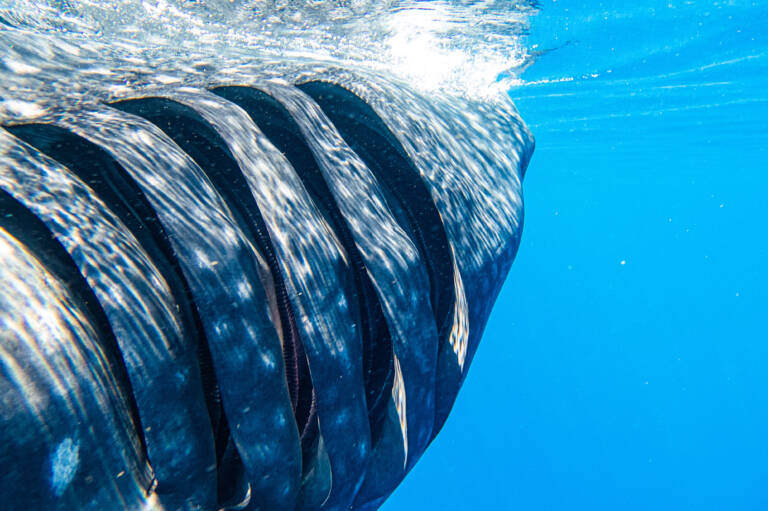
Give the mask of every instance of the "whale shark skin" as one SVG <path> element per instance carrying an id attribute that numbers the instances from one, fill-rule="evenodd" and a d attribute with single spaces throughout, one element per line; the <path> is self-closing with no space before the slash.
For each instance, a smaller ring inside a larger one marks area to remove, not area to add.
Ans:
<path id="1" fill-rule="evenodd" d="M 523 222 L 522 179 L 533 150 L 533 138 L 511 102 L 424 96 L 391 78 L 316 63 L 236 69 L 188 86 L 156 85 L 113 94 L 95 90 L 90 101 L 66 102 L 41 114 L 7 120 L 0 132 L 0 249 L 3 255 L 0 360 L 3 474 L 0 478 L 1 509 L 376 509 L 407 474 L 444 424 L 474 356 L 490 311 L 519 246 Z"/>

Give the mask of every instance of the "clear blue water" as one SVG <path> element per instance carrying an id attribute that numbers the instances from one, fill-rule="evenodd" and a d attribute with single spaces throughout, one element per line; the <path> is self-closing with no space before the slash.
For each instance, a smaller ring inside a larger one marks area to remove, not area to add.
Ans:
<path id="1" fill-rule="evenodd" d="M 537 138 L 537 149 L 525 179 L 526 225 L 520 252 L 497 304 L 463 390 L 442 434 L 383 509 L 624 510 L 768 510 L 768 328 L 766 324 L 768 232 L 765 226 L 768 189 L 768 3 L 741 1 L 545 1 L 533 21 L 527 44 L 535 50 L 558 49 L 542 54 L 522 76 L 524 83 L 509 92 Z"/>

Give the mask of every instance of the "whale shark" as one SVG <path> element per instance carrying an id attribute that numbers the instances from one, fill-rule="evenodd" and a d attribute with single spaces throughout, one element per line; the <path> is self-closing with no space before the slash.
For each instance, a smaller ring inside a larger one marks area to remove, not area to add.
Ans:
<path id="1" fill-rule="evenodd" d="M 137 4 L 125 1 L 118 12 L 134 21 L 124 23 L 101 4 L 73 4 L 35 12 L 22 5 L 0 8 L 0 273 L 0 462 L 0 509 L 187 510 L 376 510 L 410 472 L 446 422 L 474 356 L 493 305 L 519 247 L 523 225 L 522 181 L 535 141 L 508 96 L 446 94 L 421 88 L 397 75 L 340 58 L 320 58 L 281 47 L 274 18 L 286 19 L 303 44 L 313 37 L 334 43 L 333 24 L 312 33 L 305 19 L 345 19 L 347 6 L 281 11 L 254 20 L 241 6 Z M 402 45 L 416 35 L 398 31 L 391 41 Z M 408 43 L 431 48 L 422 36 Z M 430 12 L 419 2 L 417 21 Z M 386 8 L 374 11 L 386 21 Z"/>
<path id="2" fill-rule="evenodd" d="M 50 109 L 40 116 L 6 121 L 0 131 L 0 249 L 3 254 L 0 361 L 3 473 L 0 484 L 4 508 L 132 510 L 145 509 L 376 509 L 405 477 L 443 426 L 468 370 L 493 303 L 518 248 L 523 224 L 522 179 L 533 149 L 533 138 L 511 103 L 427 97 L 392 79 L 330 66 L 304 63 L 275 71 L 219 76 L 196 86 L 165 85 Z"/>

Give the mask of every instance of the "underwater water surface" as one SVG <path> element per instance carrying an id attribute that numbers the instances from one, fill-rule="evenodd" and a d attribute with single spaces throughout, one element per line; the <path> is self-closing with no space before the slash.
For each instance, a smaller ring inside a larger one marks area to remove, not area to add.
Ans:
<path id="1" fill-rule="evenodd" d="M 626 510 L 768 510 L 768 371 L 768 328 L 766 324 L 768 232 L 765 226 L 768 172 L 768 9 L 764 3 L 747 1 L 544 1 L 532 20 L 526 47 L 537 57 L 509 93 L 537 139 L 536 151 L 525 178 L 526 223 L 520 251 L 494 310 L 470 374 L 444 431 L 383 509 Z"/>

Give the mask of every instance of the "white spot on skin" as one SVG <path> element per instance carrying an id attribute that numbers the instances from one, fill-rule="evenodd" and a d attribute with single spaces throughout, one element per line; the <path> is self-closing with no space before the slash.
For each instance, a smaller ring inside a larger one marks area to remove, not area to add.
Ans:
<path id="1" fill-rule="evenodd" d="M 237 285 L 237 291 L 238 295 L 242 300 L 246 300 L 250 298 L 253 294 L 253 290 L 250 284 L 246 281 L 240 281 Z"/>
<path id="2" fill-rule="evenodd" d="M 345 409 L 341 410 L 340 410 L 335 420 L 335 421 L 338 425 L 342 425 L 346 424 L 349 420 L 349 414 L 350 416 L 349 410 Z"/>
<path id="3" fill-rule="evenodd" d="M 274 358 L 269 354 L 264 352 L 261 356 L 262 360 L 263 361 L 265 366 L 269 369 L 273 369 L 276 367 Z"/>
<path id="4" fill-rule="evenodd" d="M 74 441 L 70 438 L 66 438 L 60 443 L 51 459 L 51 473 L 52 479 L 51 483 L 54 494 L 58 497 L 62 495 L 73 479 L 79 465 L 79 443 Z"/>

